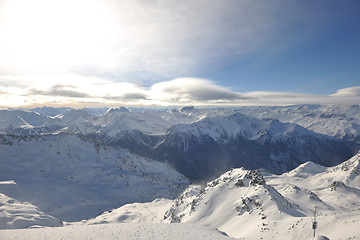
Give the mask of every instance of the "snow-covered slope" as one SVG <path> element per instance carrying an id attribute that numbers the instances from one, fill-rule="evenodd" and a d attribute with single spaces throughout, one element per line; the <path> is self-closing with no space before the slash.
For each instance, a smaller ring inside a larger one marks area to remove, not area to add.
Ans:
<path id="1" fill-rule="evenodd" d="M 71 109 L 72 108 L 66 107 L 54 108 L 50 107 L 42 106 L 44 107 L 39 107 L 31 109 L 31 111 L 36 112 L 40 114 L 46 115 L 52 117 L 56 117 L 54 116 L 59 115 Z"/>
<path id="2" fill-rule="evenodd" d="M 162 222 L 164 218 L 164 213 L 170 208 L 173 203 L 173 200 L 167 199 L 156 199 L 152 202 L 140 203 L 133 203 L 127 204 L 119 208 L 110 210 L 101 214 L 95 218 L 83 221 L 79 224 L 93 224 L 116 223 L 153 223 Z"/>
<path id="3" fill-rule="evenodd" d="M 187 179 L 164 164 L 131 154 L 127 150 L 108 147 L 101 144 L 83 140 L 78 135 L 63 134 L 53 135 L 31 136 L 24 137 L 0 135 L 0 181 L 13 180 L 17 185 L 0 185 L 0 192 L 20 201 L 25 201 L 35 205 L 43 212 L 67 221 L 74 221 L 94 217 L 106 210 L 129 203 L 150 201 L 160 197 L 167 198 L 175 198 L 189 183 Z"/>
<path id="4" fill-rule="evenodd" d="M 282 232 L 273 232 L 276 227 L 276 223 L 286 219 L 301 218 L 306 216 L 300 211 L 300 207 L 285 198 L 274 188 L 266 183 L 262 175 L 255 171 L 239 169 L 235 169 L 226 173 L 209 183 L 194 196 L 185 196 L 181 195 L 174 203 L 170 210 L 165 213 L 165 217 L 169 218 L 170 222 L 195 223 L 215 227 L 233 236 L 252 239 L 266 238 L 270 235 L 278 238 L 285 237 Z"/>
<path id="5" fill-rule="evenodd" d="M 72 239 L 81 240 L 113 240 L 117 239 L 136 240 L 205 240 L 236 240 L 233 238 L 229 237 L 217 230 L 197 225 L 185 224 L 157 224 L 134 223 L 130 224 L 105 224 L 81 226 L 70 226 L 59 228 L 24 229 L 20 230 L 0 230 L 0 239 L 13 240 L 25 239 L 28 240 L 43 240 L 47 239 L 54 240 Z"/>
<path id="6" fill-rule="evenodd" d="M 125 126 L 130 129 L 140 130 L 146 133 L 154 134 L 165 133 L 172 126 L 180 123 L 187 124 L 196 122 L 206 117 L 224 116 L 228 116 L 239 113 L 260 119 L 272 118 L 284 122 L 295 123 L 312 131 L 330 136 L 353 140 L 359 140 L 360 132 L 360 105 L 328 105 L 324 106 L 316 105 L 300 105 L 298 106 L 276 107 L 249 107 L 231 108 L 223 109 L 219 108 L 205 109 L 198 109 L 190 107 L 186 107 L 180 110 L 166 111 L 159 110 L 155 111 L 131 112 L 125 107 L 110 109 L 106 112 L 101 114 L 97 114 L 97 109 L 88 109 L 76 110 L 65 108 L 36 108 L 31 111 L 13 110 L 0 110 L 0 129 L 2 130 L 20 126 L 27 123 L 34 127 L 45 126 L 54 122 L 49 121 L 49 117 L 58 119 L 69 120 L 61 122 L 64 125 L 77 122 L 77 127 L 81 127 L 87 120 L 96 130 L 96 127 L 108 127 L 112 125 L 119 127 L 118 123 L 123 121 L 120 127 Z M 90 114 L 97 117 L 91 119 L 84 114 Z M 78 117 L 83 116 L 82 122 Z"/>
<path id="7" fill-rule="evenodd" d="M 19 128 L 32 130 L 33 129 L 44 125 L 49 121 L 50 117 L 34 112 L 25 111 L 19 110 L 0 110 L 0 133 L 11 133 L 14 129 Z M 26 133 L 32 133 L 30 132 L 32 131 L 28 132 Z"/>
<path id="8" fill-rule="evenodd" d="M 10 134 L 23 137 L 50 134 L 69 133 L 78 135 L 85 139 L 102 143 L 109 146 L 125 148 L 133 153 L 160 161 L 169 163 L 175 169 L 193 180 L 208 180 L 234 167 L 244 167 L 252 169 L 263 168 L 275 173 L 281 173 L 292 169 L 305 162 L 310 161 L 326 166 L 333 166 L 349 158 L 360 148 L 358 138 L 360 131 L 357 126 L 360 121 L 360 106 L 316 106 L 304 105 L 285 107 L 257 107 L 198 109 L 191 107 L 185 107 L 180 110 L 132 112 L 123 107 L 110 109 L 102 114 L 97 114 L 89 109 L 70 109 L 54 117 L 43 115 L 33 112 L 16 110 L 0 111 L 0 131 L 4 134 Z"/>
<path id="9" fill-rule="evenodd" d="M 0 193 L 0 229 L 19 229 L 33 227 L 38 226 L 57 227 L 63 225 L 61 221 L 54 217 L 45 214 L 41 212 L 38 208 L 31 204 L 26 202 L 21 202 L 9 197 L 4 194 Z M 3 184 L 1 181 L 0 185 Z"/>
<path id="10" fill-rule="evenodd" d="M 279 175 L 274 175 L 263 171 L 239 169 L 233 169 L 223 174 L 218 178 L 202 186 L 198 185 L 189 186 L 179 197 L 174 200 L 159 199 L 146 203 L 134 203 L 125 205 L 119 208 L 107 211 L 95 218 L 77 223 L 65 223 L 66 227 L 54 228 L 10 231 L 6 230 L 0 230 L 0 239 L 18 239 L 22 237 L 28 239 L 65 239 L 69 238 L 86 239 L 90 237 L 94 239 L 113 239 L 120 236 L 127 239 L 221 239 L 226 237 L 218 232 L 199 226 L 202 225 L 218 229 L 233 237 L 240 239 L 290 239 L 294 240 L 311 239 L 313 235 L 312 224 L 315 205 L 317 210 L 318 227 L 316 231 L 319 239 L 322 234 L 332 240 L 353 239 L 360 239 L 360 189 L 358 183 L 358 167 L 360 163 L 360 153 L 338 166 L 326 168 L 310 162 L 305 163 L 290 172 Z M 3 183 L 14 183 L 12 180 Z M 172 222 L 174 224 L 163 224 Z"/>
<path id="11" fill-rule="evenodd" d="M 317 210 L 317 217 L 318 225 L 317 234 L 326 236 L 332 239 L 360 239 L 360 186 L 357 182 L 359 174 L 358 169 L 360 161 L 360 153 L 349 160 L 335 167 L 323 167 L 314 163 L 308 162 L 288 173 L 280 175 L 275 175 L 265 172 L 240 169 L 231 170 L 203 186 L 193 184 L 171 203 L 169 201 L 159 200 L 144 204 L 129 204 L 109 212 L 104 213 L 98 217 L 80 224 L 128 222 L 148 221 L 161 222 L 171 222 L 179 224 L 188 223 L 210 226 L 225 232 L 231 236 L 243 239 L 290 239 L 294 240 L 311 239 L 313 235 L 312 224 L 315 205 Z M 349 182 L 345 183 L 349 176 L 355 176 Z M 160 218 L 162 213 L 165 218 Z M 146 218 L 147 214 L 152 217 Z M 164 210 L 166 205 L 168 209 Z"/>
<path id="12" fill-rule="evenodd" d="M 360 105 L 328 105 L 324 106 L 318 105 L 300 105 L 298 106 L 276 107 L 244 107 L 237 110 L 244 114 L 259 118 L 275 118 L 283 122 L 289 122 L 298 124 L 305 128 L 316 132 L 335 137 L 353 140 L 360 141 Z"/>
<path id="13" fill-rule="evenodd" d="M 170 128 L 160 143 L 154 147 L 152 157 L 158 160 L 167 161 L 181 173 L 195 180 L 202 180 L 214 177 L 233 167 L 244 167 L 252 169 L 263 168 L 275 173 L 281 173 L 290 170 L 307 161 L 312 161 L 327 166 L 333 166 L 351 157 L 357 149 L 357 144 L 310 131 L 294 123 L 284 123 L 274 119 L 265 118 L 261 119 L 249 117 L 239 113 L 230 115 L 220 115 L 213 117 L 208 117 L 191 124 L 178 124 Z"/>

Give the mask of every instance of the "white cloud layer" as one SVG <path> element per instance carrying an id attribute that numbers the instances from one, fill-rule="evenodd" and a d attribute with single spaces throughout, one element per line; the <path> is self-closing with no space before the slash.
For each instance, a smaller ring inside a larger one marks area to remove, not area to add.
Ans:
<path id="1" fill-rule="evenodd" d="M 100 79 L 94 79 L 88 80 L 83 77 L 77 76 L 63 76 L 65 80 L 70 77 L 71 81 L 64 81 L 60 84 L 58 79 L 50 79 L 50 82 L 57 82 L 57 84 L 40 85 L 34 84 L 24 88 L 15 84 L 12 86 L 1 85 L 1 78 L 0 81 L 0 107 L 14 107 L 53 106 L 89 107 L 102 106 L 117 106 L 121 105 L 130 106 L 179 106 L 186 105 L 209 106 L 264 105 L 280 105 L 303 104 L 360 104 L 360 86 L 350 88 L 340 89 L 334 94 L 330 95 L 320 95 L 285 92 L 246 92 L 242 93 L 233 91 L 206 79 L 194 78 L 181 78 L 160 82 L 147 87 L 132 83 L 116 83 Z"/>
<path id="2" fill-rule="evenodd" d="M 341 89 L 336 91 L 336 93 L 332 94 L 332 96 L 345 97 L 359 97 L 360 95 L 360 86 L 356 86 L 358 87 L 353 87 Z"/>

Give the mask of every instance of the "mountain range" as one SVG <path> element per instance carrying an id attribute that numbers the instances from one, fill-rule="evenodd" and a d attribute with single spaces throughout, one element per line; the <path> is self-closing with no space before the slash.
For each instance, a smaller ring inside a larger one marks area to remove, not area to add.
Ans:
<path id="1" fill-rule="evenodd" d="M 287 107 L 256 107 L 197 109 L 193 107 L 185 107 L 181 109 L 133 112 L 124 107 L 108 109 L 103 113 L 89 109 L 59 109 L 65 112 L 55 116 L 47 115 L 43 112 L 57 112 L 46 108 L 38 112 L 34 111 L 10 110 L 0 110 L 0 133 L 4 135 L 27 136 L 39 136 L 59 134 L 73 134 L 87 140 L 113 147 L 126 149 L 131 153 L 166 163 L 191 180 L 196 181 L 208 180 L 218 176 L 233 167 L 245 167 L 249 169 L 263 168 L 273 173 L 282 173 L 290 170 L 307 161 L 311 161 L 326 166 L 333 166 L 342 162 L 354 155 L 360 148 L 360 106 L 327 106 L 303 105 Z"/>

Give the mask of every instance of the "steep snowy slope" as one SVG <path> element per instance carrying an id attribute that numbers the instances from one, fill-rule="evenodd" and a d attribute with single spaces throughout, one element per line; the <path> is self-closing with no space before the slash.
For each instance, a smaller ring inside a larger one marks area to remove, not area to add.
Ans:
<path id="1" fill-rule="evenodd" d="M 54 227 L 63 226 L 62 222 L 58 219 L 54 217 L 47 215 L 43 213 L 36 207 L 29 203 L 25 202 L 21 202 L 0 193 L 0 229 L 19 229 L 32 227 L 37 226 L 43 226 Z M 4 183 L 0 182 L 0 186 Z"/>
<path id="2" fill-rule="evenodd" d="M 15 129 L 17 128 L 21 128 L 25 130 L 29 130 L 42 126 L 48 122 L 50 118 L 50 117 L 34 112 L 25 111 L 21 110 L 0 110 L 0 133 L 10 133 Z"/>
<path id="3" fill-rule="evenodd" d="M 271 186 L 266 184 L 262 176 L 256 171 L 248 171 L 241 169 L 234 169 L 224 174 L 210 183 L 205 187 L 201 189 L 199 193 L 194 196 L 182 195 L 176 199 L 170 210 L 165 213 L 165 217 L 172 222 L 193 223 L 197 223 L 218 228 L 232 236 L 241 237 L 252 237 L 252 239 L 261 237 L 265 238 L 270 235 L 280 238 L 285 233 L 279 233 L 273 232 L 277 221 L 284 221 L 287 219 L 304 217 L 305 215 L 299 211 L 299 207 L 288 200 L 280 194 Z"/>
<path id="4" fill-rule="evenodd" d="M 60 120 L 60 124 L 64 126 L 76 126 L 76 127 L 80 125 L 81 126 L 85 121 L 89 120 L 92 116 L 87 110 L 83 109 L 71 109 L 56 117 L 56 118 Z"/>
<path id="5" fill-rule="evenodd" d="M 59 115 L 71 109 L 72 108 L 67 107 L 63 107 L 57 108 L 42 106 L 44 107 L 39 107 L 31 109 L 30 111 L 36 112 L 40 114 L 46 115 L 52 117 L 56 117 L 54 116 Z"/>
<path id="6" fill-rule="evenodd" d="M 301 165 L 297 168 L 290 172 L 279 176 L 271 176 L 267 177 L 267 181 L 278 189 L 282 193 L 288 196 L 290 188 L 295 189 L 296 194 L 291 197 L 292 200 L 300 204 L 301 201 L 299 188 L 303 191 L 311 191 L 310 196 L 312 199 L 318 201 L 316 205 L 325 211 L 332 210 L 352 212 L 357 206 L 360 210 L 360 153 L 352 158 L 337 166 L 326 168 L 310 162 Z"/>
<path id="7" fill-rule="evenodd" d="M 213 227 L 225 232 L 231 236 L 243 239 L 290 239 L 295 240 L 312 239 L 312 224 L 314 213 L 314 209 L 316 205 L 318 225 L 317 233 L 328 237 L 333 240 L 354 239 L 360 239 L 360 185 L 355 186 L 357 178 L 352 178 L 353 182 L 348 182 L 351 186 L 344 184 L 349 175 L 360 175 L 356 172 L 360 162 L 360 153 L 349 160 L 335 167 L 326 168 L 314 163 L 308 162 L 288 173 L 276 175 L 261 171 L 255 171 L 240 169 L 234 169 L 224 174 L 203 186 L 193 185 L 184 191 L 178 198 L 174 200 L 171 206 L 169 201 L 159 200 L 143 204 L 129 204 L 109 212 L 104 213 L 96 218 L 81 224 L 129 222 L 145 221 L 182 223 L 194 223 Z M 169 210 L 164 210 L 166 205 Z M 164 218 L 159 217 L 163 214 Z"/>
<path id="8" fill-rule="evenodd" d="M 300 105 L 298 106 L 276 107 L 244 107 L 237 110 L 244 114 L 259 118 L 268 117 L 277 119 L 283 122 L 289 122 L 298 124 L 303 127 L 313 131 L 327 135 L 345 139 L 354 140 L 358 142 L 360 141 L 360 105 L 328 105 L 324 106 L 316 105 Z"/>
<path id="9" fill-rule="evenodd" d="M 315 185 L 319 188 L 325 188 L 334 182 L 343 182 L 347 185 L 356 188 L 360 188 L 360 152 L 353 157 L 346 161 L 336 166 L 332 167 L 324 167 L 317 164 L 311 162 L 307 162 L 301 165 L 295 169 L 287 173 L 285 173 L 279 176 L 275 175 L 267 178 L 274 184 L 278 181 L 282 184 L 282 182 L 295 183 L 300 182 L 306 186 L 310 182 Z"/>
<path id="10" fill-rule="evenodd" d="M 0 181 L 14 180 L 18 185 L 0 185 L 0 192 L 18 200 L 32 203 L 45 213 L 57 217 L 62 220 L 71 221 L 81 220 L 95 216 L 106 210 L 123 205 L 130 202 L 141 202 L 150 201 L 160 197 L 175 198 L 189 183 L 187 179 L 162 163 L 153 161 L 131 154 L 126 150 L 109 147 L 84 140 L 75 135 L 63 134 L 51 135 L 20 137 L 0 135 Z"/>
<path id="11" fill-rule="evenodd" d="M 313 161 L 326 166 L 332 166 L 341 162 L 352 156 L 357 148 L 356 144 L 316 133 L 291 123 L 283 123 L 274 119 L 259 119 L 245 116 L 239 113 L 231 115 L 224 115 L 206 118 L 191 124 L 179 124 L 171 127 L 162 140 L 153 150 L 152 158 L 168 162 L 181 173 L 195 180 L 202 180 L 217 176 L 232 167 L 246 167 L 251 169 L 264 168 L 275 173 L 281 173 L 290 170 L 307 161 Z"/>
<path id="12" fill-rule="evenodd" d="M 334 181 L 342 181 L 346 184 L 352 187 L 356 187 L 359 188 L 360 184 L 360 153 L 359 153 L 352 158 L 345 162 L 337 166 L 328 169 L 324 175 L 325 178 L 331 179 Z"/>

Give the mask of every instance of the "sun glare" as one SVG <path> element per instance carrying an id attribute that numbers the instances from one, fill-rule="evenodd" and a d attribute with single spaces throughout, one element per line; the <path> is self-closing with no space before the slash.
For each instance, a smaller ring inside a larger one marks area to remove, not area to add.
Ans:
<path id="1" fill-rule="evenodd" d="M 6 59 L 6 64 L 9 68 L 35 72 L 59 72 L 85 64 L 92 65 L 94 64 L 106 67 L 111 67 L 112 29 L 113 25 L 111 17 L 104 7 L 97 0 L 78 0 L 74 1 L 68 0 L 55 1 L 41 0 L 28 1 L 26 0 L 9 0 L 4 3 L 2 16 L 2 25 L 0 25 L 1 42 L 0 47 L 0 59 Z"/>

